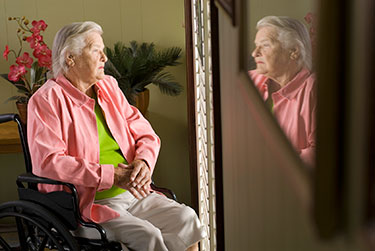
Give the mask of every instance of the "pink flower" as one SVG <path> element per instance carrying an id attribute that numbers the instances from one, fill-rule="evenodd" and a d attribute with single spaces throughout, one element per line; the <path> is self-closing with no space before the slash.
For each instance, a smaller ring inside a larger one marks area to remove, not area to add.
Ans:
<path id="1" fill-rule="evenodd" d="M 308 12 L 304 18 L 306 22 L 309 29 L 309 33 L 311 41 L 312 51 L 313 56 L 315 55 L 316 51 L 316 38 L 317 20 L 316 15 L 310 12 Z"/>
<path id="2" fill-rule="evenodd" d="M 51 70 L 52 63 L 51 58 L 51 56 L 47 56 L 43 55 L 39 57 L 38 60 L 38 65 L 41 67 L 46 67 Z"/>
<path id="3" fill-rule="evenodd" d="M 47 27 L 48 26 L 43 20 L 37 21 L 33 20 L 35 21 L 32 21 L 32 26 L 34 26 L 30 29 L 33 33 L 38 34 L 39 34 L 40 31 L 44 31 Z"/>
<path id="4" fill-rule="evenodd" d="M 43 42 L 43 37 L 41 35 L 37 34 L 33 34 L 32 36 L 26 38 L 26 41 L 29 42 L 31 48 L 34 49 L 35 49 L 40 46 L 40 43 Z"/>
<path id="5" fill-rule="evenodd" d="M 33 60 L 29 55 L 29 53 L 25 52 L 24 52 L 22 56 L 18 57 L 17 56 L 16 62 L 17 64 L 22 65 L 23 65 L 28 68 L 31 68 Z"/>
<path id="6" fill-rule="evenodd" d="M 305 20 L 308 24 L 312 23 L 312 22 L 314 18 L 313 14 L 310 12 L 308 12 L 304 18 Z"/>
<path id="7" fill-rule="evenodd" d="M 46 44 L 42 44 L 34 50 L 33 54 L 38 60 L 38 62 L 39 66 L 43 67 L 47 67 L 50 68 L 51 66 L 51 59 L 52 53 L 51 51 Z"/>
<path id="8" fill-rule="evenodd" d="M 51 51 L 46 44 L 41 44 L 41 45 L 34 49 L 33 53 L 34 57 L 38 58 L 39 60 L 39 57 L 44 56 L 51 56 Z"/>
<path id="9" fill-rule="evenodd" d="M 9 48 L 7 44 L 3 53 L 3 57 L 7 60 L 8 60 Z"/>
<path id="10" fill-rule="evenodd" d="M 19 80 L 20 78 L 20 77 L 24 76 L 27 72 L 24 65 L 14 65 L 10 66 L 10 71 L 8 75 L 8 79 L 15 82 Z"/>

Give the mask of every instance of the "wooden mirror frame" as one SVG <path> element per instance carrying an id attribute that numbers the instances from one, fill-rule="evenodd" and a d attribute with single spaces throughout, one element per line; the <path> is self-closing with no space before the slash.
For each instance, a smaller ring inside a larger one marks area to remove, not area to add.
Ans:
<path id="1" fill-rule="evenodd" d="M 367 230 L 366 238 L 370 240 L 369 234 L 374 232 L 375 221 L 374 177 L 368 176 L 375 174 L 374 157 L 375 138 L 374 133 L 375 115 L 375 103 L 373 99 L 375 92 L 373 84 L 374 55 L 374 35 L 372 31 L 374 23 L 374 4 L 372 0 L 356 1 L 344 1 L 334 0 L 330 1 L 320 0 L 320 23 L 318 31 L 317 76 L 319 102 L 317 118 L 318 122 L 317 133 L 317 163 L 314 178 L 314 217 L 320 238 L 331 239 L 341 233 L 356 234 Z"/>
<path id="2" fill-rule="evenodd" d="M 236 0 L 216 0 L 214 1 L 218 3 L 217 4 L 221 6 L 230 17 L 234 26 L 236 25 Z M 212 6 L 212 3 L 211 4 Z"/>

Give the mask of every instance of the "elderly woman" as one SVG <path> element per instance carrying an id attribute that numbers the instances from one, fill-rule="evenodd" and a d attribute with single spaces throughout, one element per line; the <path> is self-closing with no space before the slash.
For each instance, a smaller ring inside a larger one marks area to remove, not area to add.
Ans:
<path id="1" fill-rule="evenodd" d="M 256 69 L 248 72 L 266 103 L 272 111 L 286 135 L 304 162 L 313 166 L 315 154 L 315 137 L 316 129 L 315 114 L 317 105 L 316 101 L 315 80 L 315 76 L 311 72 L 312 65 L 310 37 L 306 28 L 302 23 L 294 19 L 288 17 L 266 16 L 257 23 L 257 32 L 255 40 L 255 48 L 252 54 L 256 64 Z"/>
<path id="2" fill-rule="evenodd" d="M 104 64 L 108 60 L 103 51 L 105 47 L 101 36 L 102 28 L 94 22 L 84 22 L 67 25 L 56 34 L 53 46 L 53 70 L 54 78 L 47 81 L 31 98 L 28 107 L 28 137 L 33 166 L 33 172 L 37 175 L 75 184 L 80 198 L 80 211 L 85 219 L 101 224 L 107 232 L 109 239 L 119 241 L 124 246 L 132 250 L 198 250 L 197 242 L 204 237 L 205 231 L 193 209 L 150 191 L 151 176 L 156 162 L 160 146 L 160 140 L 148 122 L 137 109 L 129 104 L 119 88 L 115 79 L 104 74 Z M 57 188 L 43 187 L 44 192 Z"/>

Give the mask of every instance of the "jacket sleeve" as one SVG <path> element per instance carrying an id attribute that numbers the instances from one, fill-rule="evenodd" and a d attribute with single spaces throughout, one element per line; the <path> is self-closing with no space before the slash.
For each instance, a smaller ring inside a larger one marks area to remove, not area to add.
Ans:
<path id="1" fill-rule="evenodd" d="M 307 147 L 303 149 L 301 149 L 300 156 L 304 163 L 311 167 L 313 167 L 315 164 L 315 159 L 316 153 L 315 155 L 316 149 L 316 128 L 315 119 L 313 119 L 313 121 L 310 126 L 310 130 L 308 133 L 307 143 Z M 314 118 L 316 112 L 314 108 L 312 115 Z"/>
<path id="2" fill-rule="evenodd" d="M 111 85 L 115 88 L 114 92 L 119 103 L 123 118 L 127 121 L 128 128 L 133 137 L 135 141 L 135 156 L 134 160 L 139 159 L 146 161 L 152 173 L 154 169 L 156 163 L 160 148 L 161 143 L 160 139 L 154 131 L 151 125 L 143 116 L 139 110 L 135 107 L 129 104 L 126 98 L 121 90 L 118 86 L 117 82 L 114 78 L 110 77 L 110 81 L 115 83 Z"/>
<path id="3" fill-rule="evenodd" d="M 45 177 L 71 183 L 82 186 L 94 188 L 97 190 L 109 189 L 113 184 L 114 167 L 111 165 L 101 165 L 76 156 L 69 156 L 62 128 L 67 121 L 61 121 L 59 104 L 57 95 L 43 95 L 35 93 L 28 103 L 28 122 L 27 126 L 28 132 L 28 142 L 32 160 L 33 169 L 33 173 L 39 176 Z"/>
<path id="4" fill-rule="evenodd" d="M 315 166 L 316 146 L 316 125 L 317 103 L 317 94 L 315 88 L 314 90 L 314 85 L 312 85 L 312 89 L 309 92 L 309 97 L 307 107 L 307 111 L 308 109 L 307 115 L 305 119 L 306 123 L 307 144 L 307 148 L 301 149 L 300 156 L 304 163 L 311 167 Z M 313 84 L 314 84 L 315 83 L 315 79 L 313 79 Z"/>
<path id="5" fill-rule="evenodd" d="M 315 162 L 315 150 L 316 152 L 315 142 L 311 142 L 309 147 L 306 148 L 301 150 L 300 156 L 304 163 L 311 167 L 313 167 Z"/>

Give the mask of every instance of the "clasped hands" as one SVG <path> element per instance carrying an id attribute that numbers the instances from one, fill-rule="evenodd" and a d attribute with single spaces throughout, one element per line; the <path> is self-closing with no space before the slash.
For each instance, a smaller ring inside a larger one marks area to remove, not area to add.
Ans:
<path id="1" fill-rule="evenodd" d="M 133 194 L 137 199 L 141 199 L 142 197 L 146 197 L 150 194 L 151 174 L 150 170 L 148 166 L 145 161 L 141 160 L 136 160 L 128 165 L 120 163 L 117 168 L 114 169 L 114 185 L 127 190 Z"/>

